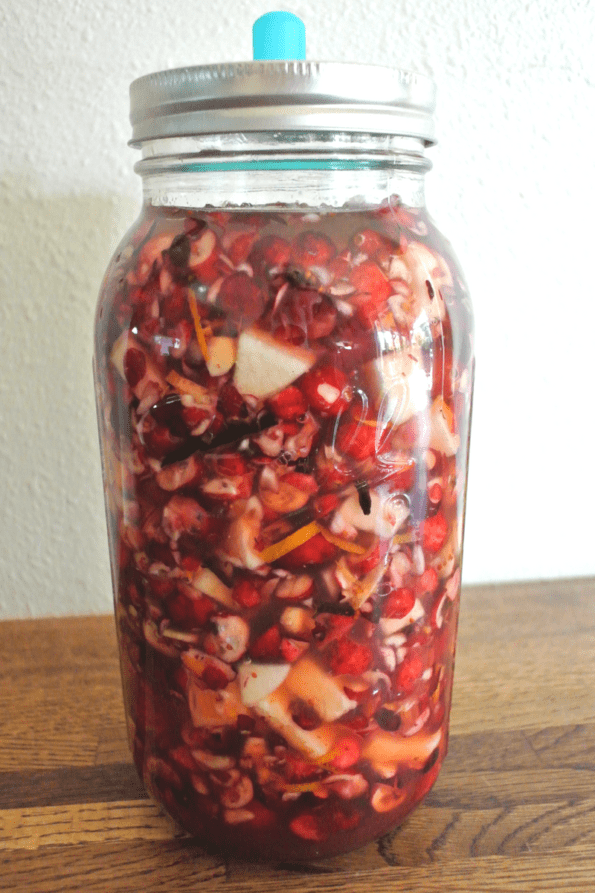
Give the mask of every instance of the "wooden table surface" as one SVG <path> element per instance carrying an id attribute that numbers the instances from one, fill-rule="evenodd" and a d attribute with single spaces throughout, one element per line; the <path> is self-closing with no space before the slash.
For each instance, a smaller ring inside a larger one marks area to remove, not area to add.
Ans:
<path id="1" fill-rule="evenodd" d="M 196 842 L 180 834 L 149 799 L 135 775 L 126 744 L 113 618 L 98 617 L 0 622 L 0 890 L 63 893 L 90 891 L 267 893 L 317 891 L 324 893 L 410 893 L 496 893 L 588 893 L 595 890 L 595 578 L 541 583 L 468 587 L 463 595 L 449 756 L 434 789 L 400 829 L 354 854 L 303 865 L 253 865 L 205 855 Z"/>

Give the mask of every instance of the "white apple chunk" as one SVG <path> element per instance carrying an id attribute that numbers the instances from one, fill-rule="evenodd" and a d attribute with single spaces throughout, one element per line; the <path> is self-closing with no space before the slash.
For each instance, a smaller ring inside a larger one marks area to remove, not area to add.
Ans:
<path id="1" fill-rule="evenodd" d="M 201 568 L 193 574 L 190 584 L 191 589 L 197 590 L 201 593 L 208 596 L 223 606 L 237 611 L 237 606 L 232 597 L 232 590 L 221 581 L 217 575 L 207 568 Z"/>
<path id="2" fill-rule="evenodd" d="M 220 376 L 228 372 L 235 363 L 237 346 L 235 338 L 223 336 L 209 338 L 208 345 L 208 353 L 209 357 L 206 364 L 209 374 L 214 377 Z"/>
<path id="3" fill-rule="evenodd" d="M 251 707 L 263 700 L 283 684 L 291 668 L 291 664 L 263 664 L 247 661 L 238 666 L 238 678 L 242 701 L 246 706 Z"/>
<path id="4" fill-rule="evenodd" d="M 234 380 L 234 385 L 242 395 L 249 395 L 259 398 L 269 397 L 286 387 L 310 369 L 316 361 L 316 355 L 314 351 L 278 340 L 255 326 L 244 331 L 239 337 Z"/>
<path id="5" fill-rule="evenodd" d="M 189 710 L 193 725 L 198 728 L 211 728 L 236 725 L 239 715 L 249 715 L 249 711 L 241 701 L 239 687 L 236 680 L 229 684 L 226 688 L 217 690 L 204 689 L 199 681 L 193 675 L 189 681 L 187 690 Z"/>
<path id="6" fill-rule="evenodd" d="M 381 499 L 376 490 L 370 490 L 370 510 L 366 515 L 362 509 L 358 493 L 354 488 L 338 509 L 333 517 L 331 524 L 331 532 L 340 535 L 351 527 L 361 531 L 374 533 L 384 539 L 392 537 L 406 521 L 409 515 L 409 508 L 405 500 Z"/>
<path id="7" fill-rule="evenodd" d="M 321 760 L 332 750 L 337 737 L 338 731 L 335 725 L 331 723 L 324 724 L 313 730 L 305 730 L 293 721 L 290 710 L 290 702 L 292 695 L 285 686 L 281 686 L 269 696 L 255 704 L 253 709 L 266 719 L 271 727 L 284 737 L 290 745 L 294 747 L 311 760 Z"/>
<path id="8" fill-rule="evenodd" d="M 448 457 L 455 455 L 458 449 L 460 443 L 460 439 L 458 435 L 452 433 L 448 418 L 452 416 L 452 414 L 440 396 L 432 404 L 430 415 L 430 435 L 429 446 Z"/>
<path id="9" fill-rule="evenodd" d="M 346 694 L 340 682 L 326 673 L 312 659 L 304 657 L 294 664 L 286 680 L 286 686 L 292 694 L 309 704 L 324 721 L 329 722 L 336 720 L 357 706 L 357 702 L 350 699 Z"/>
<path id="10" fill-rule="evenodd" d="M 399 765 L 405 764 L 410 768 L 421 769 L 441 741 L 441 730 L 432 734 L 418 733 L 409 737 L 405 737 L 378 729 L 366 738 L 362 751 L 362 758 L 370 762 L 373 768 L 380 776 L 386 778 L 391 777 L 397 772 Z"/>
<path id="11" fill-rule="evenodd" d="M 419 350 L 410 346 L 399 350 L 388 352 L 361 367 L 371 395 L 376 395 L 377 425 L 380 432 L 402 424 L 418 413 L 427 408 L 431 383 L 423 367 Z"/>

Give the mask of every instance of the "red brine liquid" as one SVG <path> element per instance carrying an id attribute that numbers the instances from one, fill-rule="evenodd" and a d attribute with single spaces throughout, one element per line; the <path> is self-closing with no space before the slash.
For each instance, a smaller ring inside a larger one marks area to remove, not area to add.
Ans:
<path id="1" fill-rule="evenodd" d="M 433 785 L 446 753 L 458 607 L 472 375 L 471 311 L 461 275 L 447 244 L 424 213 L 392 201 L 372 212 L 204 212 L 151 208 L 124 241 L 106 275 L 97 315 L 95 366 L 110 546 L 126 713 L 134 761 L 151 795 L 203 845 L 243 856 L 292 860 L 334 855 L 360 846 L 398 825 Z"/>

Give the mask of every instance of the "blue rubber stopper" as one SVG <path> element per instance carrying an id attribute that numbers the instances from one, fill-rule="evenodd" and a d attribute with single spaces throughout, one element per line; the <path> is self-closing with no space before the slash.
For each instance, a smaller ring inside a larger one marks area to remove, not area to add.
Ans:
<path id="1" fill-rule="evenodd" d="M 301 19 L 292 13 L 278 11 L 265 14 L 255 21 L 253 27 L 253 57 L 255 61 L 266 60 L 306 60 L 306 43 L 305 26 Z"/>

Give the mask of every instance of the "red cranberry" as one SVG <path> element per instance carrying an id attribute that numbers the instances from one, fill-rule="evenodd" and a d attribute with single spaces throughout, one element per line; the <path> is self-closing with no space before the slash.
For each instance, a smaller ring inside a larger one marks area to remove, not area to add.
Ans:
<path id="1" fill-rule="evenodd" d="M 374 455 L 376 447 L 376 427 L 356 421 L 348 421 L 340 427 L 337 437 L 337 448 L 341 453 L 345 453 L 358 461 L 362 461 Z"/>
<path id="2" fill-rule="evenodd" d="M 261 596 L 257 588 L 248 580 L 244 579 L 237 582 L 233 590 L 233 599 L 243 607 L 250 609 L 255 607 L 261 603 Z"/>
<path id="3" fill-rule="evenodd" d="M 236 272 L 227 277 L 221 285 L 217 298 L 218 305 L 233 318 L 234 322 L 245 327 L 259 318 L 264 308 L 264 297 L 261 291 L 254 281 L 244 272 Z"/>
<path id="4" fill-rule="evenodd" d="M 300 389 L 294 386 L 289 386 L 268 401 L 270 408 L 280 420 L 294 420 L 304 414 L 307 409 L 307 403 L 305 398 Z"/>
<path id="5" fill-rule="evenodd" d="M 372 654 L 369 647 L 346 638 L 332 641 L 327 650 L 327 660 L 332 671 L 338 675 L 348 674 L 353 675 L 359 675 L 369 669 L 372 662 Z"/>
<path id="6" fill-rule="evenodd" d="M 439 511 L 437 514 L 426 519 L 423 528 L 422 540 L 423 548 L 429 552 L 434 553 L 438 553 L 446 541 L 448 533 L 448 524 L 443 514 Z"/>
<path id="7" fill-rule="evenodd" d="M 415 602 L 415 594 L 410 588 L 402 587 L 391 591 L 384 603 L 383 608 L 383 615 L 388 618 L 396 618 L 400 619 L 406 617 L 409 612 L 413 609 Z"/>
<path id="8" fill-rule="evenodd" d="M 347 378 L 343 372 L 334 366 L 327 365 L 315 368 L 302 377 L 300 384 L 308 402 L 313 409 L 324 415 L 336 416 L 348 406 L 351 400 L 351 390 L 348 386 Z"/>
<path id="9" fill-rule="evenodd" d="M 136 348 L 130 348 L 125 352 L 123 363 L 125 376 L 127 381 L 131 388 L 135 388 L 138 383 L 146 376 L 147 366 L 146 358 L 144 352 Z"/>
<path id="10" fill-rule="evenodd" d="M 251 657 L 256 660 L 275 660 L 280 658 L 281 633 L 278 626 L 272 626 L 258 637 L 252 644 L 249 650 Z"/>
<path id="11" fill-rule="evenodd" d="M 424 664 L 420 656 L 414 652 L 409 652 L 398 666 L 395 675 L 395 684 L 398 691 L 407 694 L 413 690 L 424 669 Z"/>
<path id="12" fill-rule="evenodd" d="M 330 560 L 335 557 L 337 551 L 336 547 L 325 539 L 322 534 L 318 533 L 307 541 L 294 549 L 281 559 L 278 560 L 280 565 L 289 569 L 297 569 L 305 565 L 322 564 Z"/>
<path id="13" fill-rule="evenodd" d="M 327 237 L 319 233 L 310 232 L 306 232 L 299 235 L 296 240 L 293 247 L 292 258 L 294 262 L 304 267 L 309 268 L 316 266 L 326 266 L 335 254 L 336 250 L 331 240 Z"/>

